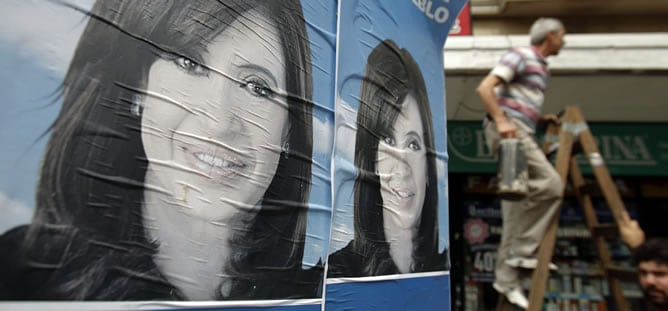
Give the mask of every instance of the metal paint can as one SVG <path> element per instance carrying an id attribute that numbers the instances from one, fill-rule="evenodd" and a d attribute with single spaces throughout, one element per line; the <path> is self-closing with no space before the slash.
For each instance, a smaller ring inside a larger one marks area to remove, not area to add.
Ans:
<path id="1" fill-rule="evenodd" d="M 523 146 L 518 138 L 504 138 L 500 140 L 498 152 L 499 156 L 497 171 L 497 176 L 498 180 L 497 187 L 497 193 L 502 200 L 521 200 L 528 194 L 528 172 L 526 156 L 523 150 Z"/>

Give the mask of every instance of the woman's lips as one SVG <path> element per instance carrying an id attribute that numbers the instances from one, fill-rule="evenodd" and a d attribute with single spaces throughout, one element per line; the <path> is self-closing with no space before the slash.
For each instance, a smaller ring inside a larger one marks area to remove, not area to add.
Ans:
<path id="1" fill-rule="evenodd" d="M 195 160 L 194 163 L 197 168 L 210 176 L 211 178 L 216 179 L 229 178 L 236 175 L 243 175 L 248 166 L 245 162 L 241 161 L 239 157 L 223 153 L 212 154 L 203 152 L 194 152 L 193 155 Z"/>
<path id="2" fill-rule="evenodd" d="M 236 141 L 232 143 L 222 140 L 187 132 L 175 131 L 174 134 L 184 138 L 178 140 L 183 144 L 180 147 L 183 151 L 188 166 L 199 171 L 215 181 L 222 184 L 228 184 L 231 178 L 242 176 L 245 178 L 250 178 L 256 166 L 256 155 L 252 148 L 239 148 L 234 146 L 240 145 L 243 146 L 251 142 L 242 142 Z M 221 133 L 221 137 L 229 136 L 230 133 Z"/>
<path id="3" fill-rule="evenodd" d="M 412 191 L 398 188 L 391 188 L 392 192 L 398 197 L 403 200 L 407 200 L 412 198 L 416 194 Z"/>

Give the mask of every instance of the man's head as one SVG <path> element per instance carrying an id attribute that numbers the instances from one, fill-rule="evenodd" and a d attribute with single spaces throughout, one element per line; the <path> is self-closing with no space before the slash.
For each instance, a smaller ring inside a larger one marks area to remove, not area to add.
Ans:
<path id="1" fill-rule="evenodd" d="M 560 20 L 553 18 L 538 18 L 532 25 L 529 32 L 531 45 L 538 47 L 541 52 L 544 56 L 557 55 L 565 43 L 564 36 L 566 31 L 565 28 Z"/>
<path id="2" fill-rule="evenodd" d="M 635 251 L 634 256 L 636 262 L 638 266 L 639 281 L 644 293 L 646 300 L 661 310 L 668 309 L 668 239 L 662 238 L 653 238 L 648 240 Z"/>

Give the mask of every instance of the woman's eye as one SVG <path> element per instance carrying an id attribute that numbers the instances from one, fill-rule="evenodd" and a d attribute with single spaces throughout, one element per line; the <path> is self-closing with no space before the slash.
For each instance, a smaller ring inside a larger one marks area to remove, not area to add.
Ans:
<path id="1" fill-rule="evenodd" d="M 408 144 L 408 148 L 414 151 L 418 151 L 422 149 L 421 145 L 416 141 L 412 141 Z"/>
<path id="2" fill-rule="evenodd" d="M 241 87 L 244 87 L 251 95 L 259 97 L 271 98 L 274 96 L 274 92 L 264 81 L 260 80 L 253 79 L 242 83 Z"/>
<path id="3" fill-rule="evenodd" d="M 183 57 L 177 57 L 174 61 L 180 68 L 191 74 L 199 76 L 208 76 L 209 70 L 203 66 L 196 62 L 190 59 Z"/>
<path id="4" fill-rule="evenodd" d="M 383 138 L 383 142 L 391 146 L 394 146 L 395 144 L 395 140 L 391 137 L 387 136 Z"/>

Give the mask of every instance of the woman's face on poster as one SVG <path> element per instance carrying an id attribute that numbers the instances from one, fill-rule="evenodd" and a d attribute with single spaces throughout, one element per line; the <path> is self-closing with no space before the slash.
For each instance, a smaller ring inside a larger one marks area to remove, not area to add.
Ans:
<path id="1" fill-rule="evenodd" d="M 401 111 L 396 120 L 391 134 L 387 137 L 381 137 L 378 148 L 377 161 L 377 169 L 380 180 L 381 195 L 383 202 L 383 215 L 386 227 L 390 226 L 405 229 L 416 228 L 419 222 L 425 196 L 426 182 L 426 146 L 424 141 L 423 126 L 416 99 L 409 94 L 401 105 Z"/>
<path id="2" fill-rule="evenodd" d="M 288 114 L 286 96 L 285 59 L 277 26 L 258 11 L 252 10 L 242 15 L 209 43 L 201 64 L 187 58 L 175 56 L 160 57 L 152 66 L 148 74 L 147 94 L 143 96 L 142 140 L 149 163 L 145 182 L 147 190 L 162 195 L 145 197 L 160 198 L 144 204 L 161 204 L 180 209 L 185 214 L 212 221 L 228 219 L 239 211 L 255 211 L 275 174 L 287 132 Z"/>

